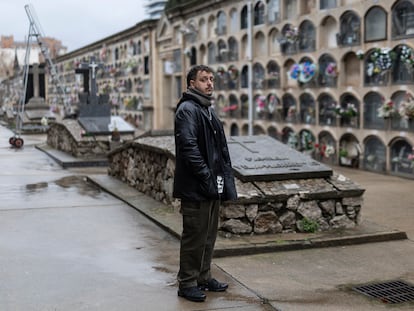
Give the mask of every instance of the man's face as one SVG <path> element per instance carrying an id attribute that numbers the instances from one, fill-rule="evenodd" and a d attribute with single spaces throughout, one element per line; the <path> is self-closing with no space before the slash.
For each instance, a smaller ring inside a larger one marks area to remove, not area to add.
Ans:
<path id="1" fill-rule="evenodd" d="M 205 71 L 199 71 L 198 70 L 197 75 L 195 80 L 190 80 L 190 86 L 196 89 L 200 92 L 206 95 L 211 96 L 214 90 L 214 77 L 213 73 Z"/>

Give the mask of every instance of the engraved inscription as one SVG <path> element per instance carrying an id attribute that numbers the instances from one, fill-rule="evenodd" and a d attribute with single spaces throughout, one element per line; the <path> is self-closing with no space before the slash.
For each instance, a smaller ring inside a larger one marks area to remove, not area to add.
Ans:
<path id="1" fill-rule="evenodd" d="M 258 136 L 238 137 L 229 137 L 228 142 L 233 168 L 237 177 L 244 181 L 262 181 L 279 180 L 301 178 L 307 178 L 326 177 L 332 175 L 332 170 L 326 166 L 274 139 L 268 136 Z"/>

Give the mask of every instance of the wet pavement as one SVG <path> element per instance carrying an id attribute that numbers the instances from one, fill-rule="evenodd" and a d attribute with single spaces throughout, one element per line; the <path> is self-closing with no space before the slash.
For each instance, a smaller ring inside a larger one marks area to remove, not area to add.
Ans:
<path id="1" fill-rule="evenodd" d="M 354 292 L 350 288 L 357 284 L 399 279 L 414 283 L 414 191 L 414 181 L 359 171 L 335 168 L 366 188 L 363 222 L 406 232 L 409 239 L 364 244 L 269 253 L 246 256 L 233 256 L 214 259 L 214 277 L 229 282 L 230 287 L 227 293 L 209 293 L 206 303 L 192 303 L 177 297 L 175 280 L 178 264 L 179 242 L 175 235 L 179 221 L 167 228 L 149 219 L 125 201 L 127 197 L 144 210 L 147 205 L 155 204 L 149 198 L 126 188 L 119 189 L 120 197 L 113 196 L 97 184 L 89 182 L 90 178 L 97 180 L 106 178 L 106 168 L 63 168 L 34 146 L 45 142 L 45 136 L 26 135 L 24 147 L 20 149 L 11 148 L 7 140 L 13 133 L 0 125 L 0 310 L 132 310 L 239 310 L 243 311 L 298 310 L 414 310 L 414 304 L 407 303 L 396 305 L 386 304 Z"/>
<path id="2" fill-rule="evenodd" d="M 0 310 L 20 311 L 35 310 L 187 310 L 222 310 L 233 309 L 246 311 L 267 310 L 268 306 L 261 304 L 260 298 L 215 265 L 214 272 L 217 277 L 232 284 L 227 293 L 209 294 L 206 302 L 202 304 L 192 303 L 177 297 L 176 276 L 178 261 L 179 244 L 178 240 L 126 204 L 86 180 L 85 173 L 106 174 L 106 170 L 102 168 L 63 169 L 44 153 L 36 149 L 35 145 L 44 142 L 45 136 L 24 136 L 24 146 L 20 149 L 11 148 L 7 140 L 14 134 L 0 125 Z"/>

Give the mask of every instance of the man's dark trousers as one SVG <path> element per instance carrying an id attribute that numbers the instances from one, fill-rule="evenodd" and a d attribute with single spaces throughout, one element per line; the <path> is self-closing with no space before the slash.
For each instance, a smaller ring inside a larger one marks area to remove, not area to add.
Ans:
<path id="1" fill-rule="evenodd" d="M 185 288 L 195 286 L 199 284 L 204 283 L 211 278 L 211 273 L 210 269 L 213 252 L 217 234 L 219 213 L 220 201 L 215 200 L 213 201 L 192 202 L 186 201 L 181 201 L 181 212 L 183 216 L 183 230 L 181 239 L 180 260 L 180 269 L 178 274 L 179 288 Z"/>

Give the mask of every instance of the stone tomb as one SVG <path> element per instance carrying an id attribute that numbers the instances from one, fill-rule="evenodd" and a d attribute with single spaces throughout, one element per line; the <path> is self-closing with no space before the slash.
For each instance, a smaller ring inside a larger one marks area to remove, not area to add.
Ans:
<path id="1" fill-rule="evenodd" d="M 24 107 L 24 112 L 22 120 L 22 132 L 28 133 L 33 132 L 33 133 L 40 132 L 46 132 L 49 127 L 49 123 L 56 120 L 56 115 L 51 111 L 49 106 L 42 97 L 32 97 Z"/>
<path id="2" fill-rule="evenodd" d="M 332 175 L 332 169 L 308 156 L 295 150 L 289 148 L 284 144 L 268 136 L 238 136 L 228 138 L 228 144 L 232 160 L 235 175 L 244 182 L 251 181 L 266 181 L 305 178 L 324 178 Z"/>
<path id="3" fill-rule="evenodd" d="M 109 96 L 105 94 L 97 95 L 96 74 L 97 70 L 103 69 L 103 63 L 96 63 L 95 57 L 91 57 L 89 63 L 82 63 L 79 68 L 76 69 L 75 72 L 83 75 L 84 89 L 90 91 L 79 94 L 79 111 L 78 120 L 84 130 L 86 135 L 111 135 L 115 129 L 121 134 L 133 134 L 135 130 L 134 127 L 119 117 L 115 117 L 111 116 L 111 106 L 109 102 Z"/>
<path id="4" fill-rule="evenodd" d="M 76 69 L 76 73 L 83 74 L 84 89 L 90 91 L 79 94 L 79 110 L 77 120 L 66 119 L 52 124 L 48 132 L 47 143 L 50 147 L 66 152 L 77 158 L 90 159 L 96 159 L 97 157 L 106 158 L 107 153 L 113 148 L 119 145 L 123 141 L 133 139 L 135 132 L 135 128 L 120 117 L 116 116 L 111 116 L 111 108 L 108 95 L 97 95 L 96 76 L 96 70 L 103 68 L 103 64 L 97 64 L 92 56 L 89 64 L 81 64 L 80 68 Z"/>
<path id="5" fill-rule="evenodd" d="M 324 165 L 267 136 L 249 136 L 245 137 L 229 137 L 228 142 L 236 179 L 238 199 L 232 202 L 224 202 L 220 214 L 220 230 L 233 234 L 259 234 L 289 232 L 307 232 L 311 229 L 325 231 L 333 229 L 353 228 L 359 223 L 364 191 L 361 187 L 342 175 L 337 174 Z M 109 153 L 108 158 L 109 165 L 108 174 L 121 180 L 140 191 L 166 204 L 166 208 L 173 207 L 178 214 L 179 200 L 172 198 L 172 190 L 175 162 L 175 153 L 174 136 L 152 136 L 139 138 L 123 145 Z"/>
<path id="6" fill-rule="evenodd" d="M 20 116 L 21 122 L 21 131 L 26 134 L 35 133 L 43 133 L 47 131 L 51 121 L 55 121 L 57 116 L 51 111 L 50 107 L 45 100 L 45 65 L 36 63 L 29 66 L 28 80 L 25 93 L 24 106 L 17 109 L 24 112 Z"/>

